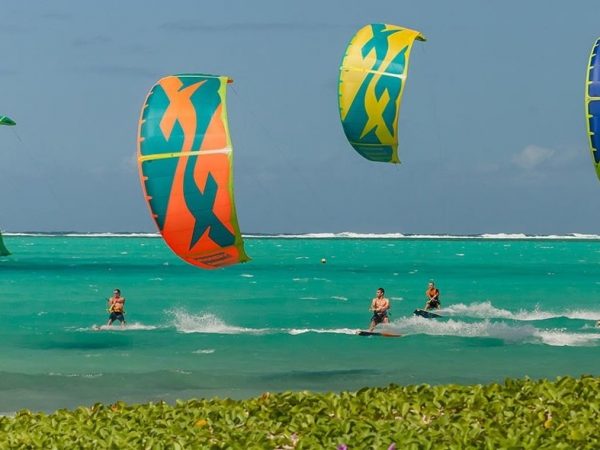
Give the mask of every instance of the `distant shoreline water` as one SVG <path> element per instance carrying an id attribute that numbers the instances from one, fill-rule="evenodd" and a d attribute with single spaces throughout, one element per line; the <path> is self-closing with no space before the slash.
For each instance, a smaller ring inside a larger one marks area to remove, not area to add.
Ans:
<path id="1" fill-rule="evenodd" d="M 600 234 L 573 233 L 542 235 L 519 233 L 491 233 L 460 235 L 446 234 L 416 234 L 390 233 L 328 232 L 319 233 L 305 233 L 295 234 L 279 233 L 273 234 L 253 233 L 243 234 L 243 238 L 256 239 L 274 238 L 281 239 L 460 239 L 520 240 L 600 240 Z M 159 238 L 160 234 L 156 232 L 84 232 L 74 231 L 46 232 L 36 231 L 14 232 L 2 231 L 3 236 L 12 237 L 22 236 L 59 237 L 106 237 L 127 238 L 136 237 Z"/>
<path id="2" fill-rule="evenodd" d="M 550 378 L 567 375 L 600 374 L 600 327 L 600 236 L 572 234 L 561 236 L 491 235 L 461 236 L 337 233 L 245 235 L 250 262 L 213 271 L 200 270 L 178 259 L 157 233 L 70 233 L 7 233 L 6 242 L 13 255 L 0 258 L 0 314 L 7 326 L 0 328 L 0 412 L 12 412 L 24 408 L 46 411 L 95 403 L 165 401 L 198 397 L 248 398 L 264 392 L 357 390 L 365 386 L 486 383 L 511 378 Z M 392 305 L 389 330 L 402 336 L 401 340 L 357 336 L 355 331 L 368 327 L 371 317 L 369 306 L 377 288 L 384 287 Z M 118 286 L 126 297 L 127 329 L 101 327 L 107 323 L 106 300 Z M 425 287 L 431 278 L 441 288 L 442 318 L 432 320 L 414 316 L 414 309 L 423 307 Z"/>

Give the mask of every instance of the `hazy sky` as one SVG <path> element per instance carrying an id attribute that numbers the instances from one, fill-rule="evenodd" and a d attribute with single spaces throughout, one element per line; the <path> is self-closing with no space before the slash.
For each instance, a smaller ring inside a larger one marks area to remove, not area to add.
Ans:
<path id="1" fill-rule="evenodd" d="M 138 116 L 147 92 L 160 77 L 173 73 L 196 72 L 228 75 L 235 80 L 228 93 L 229 120 L 234 150 L 235 192 L 240 227 L 244 233 L 361 232 L 440 233 L 600 233 L 599 184 L 592 166 L 585 129 L 583 99 L 587 59 L 594 40 L 600 35 L 600 1 L 415 1 L 383 0 L 223 1 L 54 1 L 3 2 L 1 14 L 0 112 L 18 121 L 17 128 L 0 127 L 0 228 L 9 231 L 155 231 L 141 191 L 135 159 Z M 349 39 L 361 26 L 374 22 L 386 22 L 420 30 L 429 41 L 415 44 L 399 122 L 401 165 L 374 163 L 361 158 L 347 143 L 339 119 L 337 100 L 337 72 Z"/>

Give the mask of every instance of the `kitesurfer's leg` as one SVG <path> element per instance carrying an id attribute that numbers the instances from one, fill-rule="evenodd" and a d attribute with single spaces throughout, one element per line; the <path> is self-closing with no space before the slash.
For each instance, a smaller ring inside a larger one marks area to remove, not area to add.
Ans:
<path id="1" fill-rule="evenodd" d="M 374 317 L 373 317 L 371 321 L 369 326 L 369 330 L 367 331 L 372 332 L 374 330 L 377 324 Z"/>

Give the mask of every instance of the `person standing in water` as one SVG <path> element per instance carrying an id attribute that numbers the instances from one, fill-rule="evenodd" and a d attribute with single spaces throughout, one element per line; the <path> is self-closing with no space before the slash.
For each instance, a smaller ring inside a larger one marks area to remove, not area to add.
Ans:
<path id="1" fill-rule="evenodd" d="M 124 307 L 125 302 L 125 298 L 121 296 L 121 292 L 120 289 L 115 289 L 112 297 L 108 299 L 108 311 L 110 314 L 107 326 L 111 326 L 114 321 L 118 319 L 121 323 L 122 328 L 126 323 L 124 315 L 125 314 Z"/>
<path id="2" fill-rule="evenodd" d="M 425 306 L 425 310 L 438 309 L 441 307 L 441 303 L 439 299 L 440 293 L 438 289 L 435 286 L 434 282 L 430 281 L 427 289 L 425 293 L 427 298 Z"/>
<path id="3" fill-rule="evenodd" d="M 373 313 L 373 314 L 369 328 L 369 332 L 373 331 L 376 326 L 381 323 L 389 323 L 388 313 L 390 308 L 390 303 L 388 299 L 384 297 L 385 291 L 381 287 L 377 289 L 375 298 L 373 298 L 370 309 Z"/>

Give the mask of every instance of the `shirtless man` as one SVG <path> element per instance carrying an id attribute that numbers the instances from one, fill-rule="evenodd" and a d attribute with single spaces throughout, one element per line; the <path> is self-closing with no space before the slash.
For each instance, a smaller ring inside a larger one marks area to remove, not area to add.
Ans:
<path id="1" fill-rule="evenodd" d="M 116 320 L 120 320 L 122 328 L 125 325 L 124 310 L 125 297 L 121 297 L 120 289 L 115 289 L 112 297 L 108 301 L 108 310 L 110 314 L 107 326 L 110 326 Z"/>
<path id="2" fill-rule="evenodd" d="M 425 306 L 425 310 L 439 309 L 441 305 L 439 298 L 440 292 L 435 286 L 434 282 L 432 280 L 428 285 L 426 292 L 425 292 L 427 299 Z"/>
<path id="3" fill-rule="evenodd" d="M 389 323 L 388 314 L 390 307 L 390 303 L 388 299 L 384 297 L 384 288 L 378 288 L 376 294 L 376 298 L 373 299 L 370 309 L 373 313 L 369 329 L 369 331 L 373 331 L 376 326 L 381 323 Z"/>

